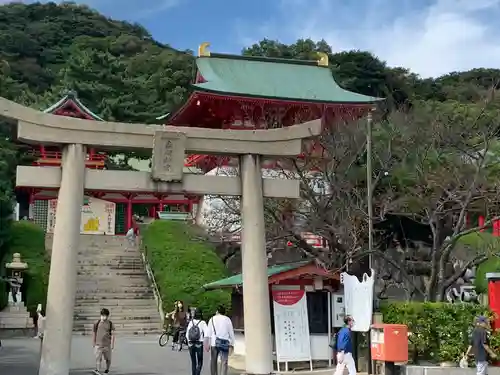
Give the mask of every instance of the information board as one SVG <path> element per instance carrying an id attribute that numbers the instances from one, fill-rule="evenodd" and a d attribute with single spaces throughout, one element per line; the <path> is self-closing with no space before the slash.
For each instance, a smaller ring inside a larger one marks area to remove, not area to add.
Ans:
<path id="1" fill-rule="evenodd" d="M 276 348 L 276 353 L 278 362 L 288 362 L 311 361 L 311 352 L 308 317 L 306 294 L 304 290 L 274 290 L 272 293 L 273 297 L 274 317 Z"/>

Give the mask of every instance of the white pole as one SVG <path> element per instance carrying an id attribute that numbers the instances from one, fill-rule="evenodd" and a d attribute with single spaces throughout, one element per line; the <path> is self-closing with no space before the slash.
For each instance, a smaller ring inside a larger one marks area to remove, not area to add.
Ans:
<path id="1" fill-rule="evenodd" d="M 372 157 L 373 159 L 372 150 L 372 121 L 373 123 L 372 113 L 374 109 L 373 108 L 368 112 L 367 123 L 367 133 L 366 140 L 367 162 L 366 166 L 367 178 L 367 202 L 368 210 L 367 208 L 368 216 L 368 249 L 369 253 L 368 257 L 370 270 L 373 270 L 373 253 L 372 255 L 373 247 L 373 196 L 372 177 L 373 173 L 372 168 Z M 372 374 L 372 365 L 371 356 L 369 353 L 368 368 L 368 374 Z M 369 352 L 371 349 L 371 332 L 369 329 L 368 334 Z M 370 307 L 372 314 L 373 316 L 373 307 Z"/>
<path id="2" fill-rule="evenodd" d="M 327 343 L 329 350 L 328 362 L 328 366 L 331 367 L 332 365 L 332 359 L 333 351 L 329 346 L 331 342 L 332 336 L 332 330 L 331 332 L 332 324 L 332 295 L 331 291 L 328 291 L 328 298 L 327 296 L 328 304 L 328 343 Z"/>

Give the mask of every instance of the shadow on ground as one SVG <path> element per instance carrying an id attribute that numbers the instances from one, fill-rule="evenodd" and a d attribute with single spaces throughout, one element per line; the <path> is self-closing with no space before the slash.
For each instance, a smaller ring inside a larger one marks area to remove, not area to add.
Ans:
<path id="1" fill-rule="evenodd" d="M 191 366 L 188 352 L 174 352 L 158 346 L 156 337 L 135 338 L 117 337 L 117 345 L 113 355 L 112 375 L 186 375 L 191 373 Z M 38 370 L 40 354 L 40 341 L 32 338 L 4 339 L 0 351 L 0 375 L 38 375 Z M 69 375 L 91 374 L 94 367 L 94 356 L 90 338 L 74 337 L 72 343 L 72 369 Z M 204 356 L 205 358 L 202 374 L 210 374 L 208 356 Z M 228 375 L 235 375 L 241 372 L 230 369 Z"/>
<path id="2" fill-rule="evenodd" d="M 39 347 L 39 343 L 37 342 L 30 343 L 30 345 L 24 345 L 21 343 L 29 341 L 27 340 L 3 340 L 0 350 L 0 374 L 32 375 L 37 375 L 38 367 L 39 351 L 37 350 Z"/>

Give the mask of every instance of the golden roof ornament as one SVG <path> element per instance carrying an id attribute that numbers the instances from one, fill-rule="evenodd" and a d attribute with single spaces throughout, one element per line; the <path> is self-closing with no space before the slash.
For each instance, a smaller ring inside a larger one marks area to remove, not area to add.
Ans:
<path id="1" fill-rule="evenodd" d="M 198 57 L 209 57 L 210 55 L 210 51 L 207 49 L 210 47 L 210 43 L 208 42 L 204 42 L 199 46 L 198 51 Z"/>
<path id="2" fill-rule="evenodd" d="M 328 67 L 329 65 L 329 59 L 328 54 L 327 54 L 323 52 L 317 52 L 317 56 L 319 57 L 319 60 L 317 60 L 318 66 Z"/>

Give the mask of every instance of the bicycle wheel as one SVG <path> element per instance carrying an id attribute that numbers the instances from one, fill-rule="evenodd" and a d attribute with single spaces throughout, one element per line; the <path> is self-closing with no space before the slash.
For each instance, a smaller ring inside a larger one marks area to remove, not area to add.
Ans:
<path id="1" fill-rule="evenodd" d="M 164 347 L 169 342 L 170 336 L 168 332 L 163 332 L 159 338 L 159 345 L 160 347 Z"/>

